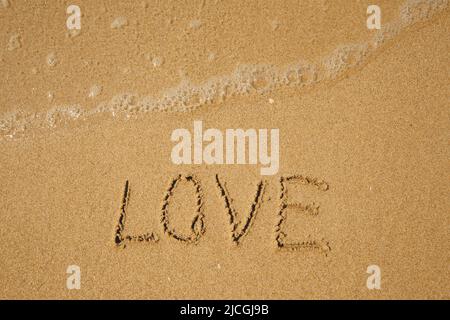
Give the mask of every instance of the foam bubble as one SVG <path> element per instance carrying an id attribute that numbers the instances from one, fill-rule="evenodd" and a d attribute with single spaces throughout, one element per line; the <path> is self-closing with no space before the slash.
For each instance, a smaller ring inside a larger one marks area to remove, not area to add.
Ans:
<path id="1" fill-rule="evenodd" d="M 336 49 L 327 57 L 323 61 L 327 74 L 326 76 L 331 79 L 335 78 L 349 68 L 353 68 L 357 66 L 364 61 L 366 56 L 369 52 L 369 46 L 366 42 L 362 44 L 348 45 L 341 46 Z"/>
<path id="2" fill-rule="evenodd" d="M 215 60 L 216 56 L 215 53 L 211 52 L 208 54 L 207 60 L 208 58 L 208 62 L 209 60 L 210 62 Z"/>
<path id="3" fill-rule="evenodd" d="M 21 36 L 18 34 L 13 34 L 9 39 L 7 47 L 8 52 L 9 51 L 13 51 L 17 49 L 21 48 Z"/>
<path id="4" fill-rule="evenodd" d="M 99 85 L 94 85 L 90 88 L 88 96 L 89 98 L 93 98 L 99 96 L 101 94 L 103 87 Z"/>
<path id="5" fill-rule="evenodd" d="M 53 102 L 54 98 L 54 93 L 50 91 L 48 92 L 47 93 L 47 98 L 49 102 Z"/>
<path id="6" fill-rule="evenodd" d="M 55 67 L 57 65 L 58 61 L 56 54 L 53 52 L 51 53 L 49 53 L 46 58 L 46 62 L 49 67 Z"/>
<path id="7" fill-rule="evenodd" d="M 127 18 L 120 16 L 122 17 L 117 17 L 111 24 L 111 28 L 114 29 L 119 29 L 123 27 L 128 25 L 128 21 Z"/>
<path id="8" fill-rule="evenodd" d="M 201 27 L 202 23 L 200 20 L 196 19 L 189 22 L 189 28 L 193 29 L 197 29 Z"/>
<path id="9" fill-rule="evenodd" d="M 272 31 L 276 31 L 279 27 L 280 26 L 280 22 L 277 20 L 273 20 L 271 21 L 270 22 L 270 23 Z"/>
<path id="10" fill-rule="evenodd" d="M 160 67 L 164 63 L 164 59 L 161 57 L 153 57 L 151 63 L 152 61 L 152 65 L 156 68 Z"/>

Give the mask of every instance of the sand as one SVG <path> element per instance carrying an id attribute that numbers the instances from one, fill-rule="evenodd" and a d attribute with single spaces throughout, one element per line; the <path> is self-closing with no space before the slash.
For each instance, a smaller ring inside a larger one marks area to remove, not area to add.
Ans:
<path id="1" fill-rule="evenodd" d="M 6 1 L 0 2 L 0 209 L 1 225 L 0 298 L 52 299 L 121 298 L 186 299 L 383 299 L 450 299 L 449 172 L 449 99 L 450 5 L 447 0 L 376 1 L 382 10 L 382 30 L 367 30 L 366 23 L 368 1 L 179 1 L 77 1 L 82 13 L 81 30 L 66 30 L 67 9 L 71 1 Z M 261 175 L 258 165 L 176 165 L 171 162 L 171 133 L 180 127 L 192 130 L 194 121 L 202 121 L 206 128 L 280 129 L 280 166 L 276 175 Z M 370 264 L 381 269 L 381 289 L 369 290 L 366 284 Z M 80 266 L 81 289 L 68 290 L 67 283 L 69 265 Z"/>

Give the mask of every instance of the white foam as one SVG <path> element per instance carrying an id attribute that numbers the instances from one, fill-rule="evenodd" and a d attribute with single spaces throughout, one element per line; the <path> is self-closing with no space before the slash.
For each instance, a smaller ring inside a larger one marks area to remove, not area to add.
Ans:
<path id="1" fill-rule="evenodd" d="M 13 34 L 9 39 L 7 47 L 8 52 L 9 51 L 13 51 L 17 49 L 21 48 L 21 36 L 18 34 Z"/>
<path id="2" fill-rule="evenodd" d="M 49 67 L 55 67 L 57 64 L 58 63 L 58 59 L 55 53 L 53 52 L 52 52 L 48 54 L 46 58 L 46 62 Z"/>
<path id="3" fill-rule="evenodd" d="M 436 14 L 447 8 L 449 0 L 408 0 L 400 9 L 398 19 L 386 24 L 369 40 L 361 43 L 341 45 L 316 64 L 300 60 L 281 67 L 268 64 L 240 65 L 230 74 L 212 77 L 199 84 L 193 83 L 184 77 L 177 86 L 165 90 L 158 96 L 139 96 L 132 93 L 127 93 L 116 95 L 109 101 L 105 101 L 92 109 L 84 109 L 79 105 L 55 107 L 43 113 L 27 113 L 20 111 L 4 114 L 0 119 L 0 139 L 17 137 L 31 129 L 55 127 L 77 119 L 88 119 L 99 114 L 110 114 L 114 117 L 121 117 L 125 119 L 144 113 L 158 111 L 165 111 L 186 112 L 210 103 L 222 101 L 228 97 L 248 95 L 254 93 L 265 93 L 273 91 L 280 87 L 292 86 L 300 88 L 335 79 L 366 62 L 379 47 L 396 36 L 404 29 L 416 23 L 427 20 Z M 57 61 L 55 54 L 51 58 L 47 57 L 47 63 L 54 66 Z M 157 61 L 153 58 L 152 64 L 159 67 L 164 61 Z"/>
<path id="4" fill-rule="evenodd" d="M 103 89 L 102 86 L 98 85 L 94 85 L 90 88 L 88 96 L 90 98 L 94 98 L 100 95 Z"/>

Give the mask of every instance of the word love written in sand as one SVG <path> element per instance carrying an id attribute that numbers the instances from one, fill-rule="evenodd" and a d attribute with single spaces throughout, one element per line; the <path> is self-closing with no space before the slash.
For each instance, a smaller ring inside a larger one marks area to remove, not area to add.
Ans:
<path id="1" fill-rule="evenodd" d="M 171 182 L 164 196 L 161 211 L 161 222 L 164 232 L 168 237 L 187 244 L 196 244 L 205 233 L 204 196 L 200 181 L 192 175 L 177 175 Z M 288 196 L 288 190 L 290 186 L 299 185 L 309 186 L 320 192 L 325 192 L 329 190 L 329 184 L 322 180 L 300 175 L 291 176 L 282 176 L 279 181 L 281 189 L 279 196 L 280 205 L 277 214 L 277 222 L 275 226 L 274 243 L 278 249 L 301 250 L 305 249 L 318 251 L 327 255 L 331 249 L 328 242 L 323 239 L 319 240 L 309 239 L 297 242 L 287 242 L 287 214 L 302 214 L 313 217 L 320 214 L 320 206 L 314 202 L 310 203 L 296 202 Z M 267 182 L 262 180 L 257 184 L 255 197 L 250 207 L 250 211 L 246 218 L 237 220 L 244 215 L 238 213 L 233 205 L 233 201 L 224 181 L 219 176 L 215 175 L 216 186 L 225 205 L 225 209 L 231 228 L 231 237 L 234 244 L 239 245 L 250 230 L 260 207 Z M 195 192 L 195 204 L 196 210 L 195 215 L 190 224 L 190 234 L 184 234 L 176 231 L 170 220 L 171 212 L 171 199 L 182 181 L 191 184 Z M 125 248 L 127 244 L 139 242 L 156 243 L 160 240 L 154 232 L 137 235 L 124 235 L 127 213 L 127 208 L 130 196 L 130 184 L 126 181 L 118 222 L 115 228 L 115 235 L 114 239 L 116 246 Z"/>

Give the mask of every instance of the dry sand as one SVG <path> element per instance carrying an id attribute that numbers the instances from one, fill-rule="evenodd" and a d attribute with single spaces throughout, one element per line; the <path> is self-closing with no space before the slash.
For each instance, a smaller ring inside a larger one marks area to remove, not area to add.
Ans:
<path id="1" fill-rule="evenodd" d="M 366 9 L 370 1 L 106 1 L 76 1 L 82 12 L 81 32 L 66 31 L 66 9 L 73 1 L 8 1 L 0 2 L 0 218 L 0 298 L 236 298 L 370 298 L 450 298 L 449 103 L 450 5 L 447 0 L 379 0 L 383 28 L 379 31 L 366 29 Z M 173 165 L 170 159 L 172 130 L 192 127 L 194 120 L 201 120 L 207 128 L 280 128 L 280 170 L 275 176 L 261 176 L 257 165 Z M 81 290 L 66 289 L 66 269 L 70 264 L 81 267 Z M 367 267 L 374 264 L 382 268 L 381 290 L 367 290 Z M 190 237 L 190 223 L 199 210 L 204 224 L 196 224 L 197 233 Z M 280 209 L 287 198 L 301 202 L 296 208 Z M 294 175 L 302 177 L 286 189 L 287 177 Z M 170 231 L 172 225 L 186 239 L 176 239 Z M 244 230 L 247 215 L 253 214 L 252 223 Z M 230 214 L 241 224 L 232 229 Z M 302 244 L 293 251 L 289 243 Z M 124 201 L 125 182 L 129 188 Z"/>

